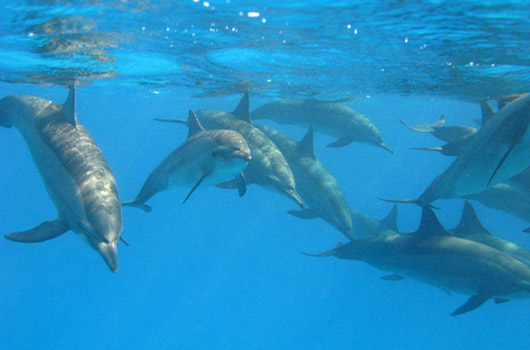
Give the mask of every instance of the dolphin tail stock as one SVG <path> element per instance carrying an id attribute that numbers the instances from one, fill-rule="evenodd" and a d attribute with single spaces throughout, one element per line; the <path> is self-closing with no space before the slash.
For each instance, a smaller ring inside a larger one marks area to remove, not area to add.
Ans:
<path id="1" fill-rule="evenodd" d="M 415 204 L 421 207 L 427 207 L 433 209 L 440 209 L 439 207 L 435 206 L 430 203 L 426 203 L 426 202 L 420 199 L 388 199 L 380 197 L 375 197 L 379 200 L 391 203 L 411 204 Z"/>
<path id="2" fill-rule="evenodd" d="M 122 206 L 129 207 L 135 207 L 141 209 L 145 212 L 147 213 L 151 212 L 152 208 L 148 205 L 136 199 L 133 200 L 124 202 L 121 203 Z"/>
<path id="3" fill-rule="evenodd" d="M 302 254 L 307 256 L 316 257 L 322 257 L 333 256 L 337 254 L 337 249 L 341 248 L 343 245 L 343 244 L 339 242 L 335 248 L 319 253 L 314 254 L 301 251 L 299 252 Z"/>
<path id="4" fill-rule="evenodd" d="M 157 118 L 153 118 L 153 120 L 160 122 L 166 123 L 170 123 L 181 124 L 188 126 L 188 120 L 186 119 L 171 119 Z"/>

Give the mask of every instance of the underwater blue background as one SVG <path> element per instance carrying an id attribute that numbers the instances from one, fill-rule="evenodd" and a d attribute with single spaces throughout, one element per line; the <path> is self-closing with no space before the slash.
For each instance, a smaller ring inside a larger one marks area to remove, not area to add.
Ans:
<path id="1" fill-rule="evenodd" d="M 297 209 L 291 201 L 252 184 L 242 199 L 235 192 L 212 187 L 200 189 L 182 206 L 187 190 L 161 192 L 150 201 L 154 211 L 148 214 L 133 208 L 123 208 L 123 235 L 131 246 L 119 245 L 119 272 L 112 274 L 98 254 L 72 232 L 48 242 L 24 245 L 0 239 L 0 319 L 0 349 L 178 349 L 480 349 L 522 349 L 530 347 L 530 302 L 517 300 L 499 306 L 490 301 L 474 312 L 455 318 L 448 315 L 467 300 L 467 295 L 448 295 L 439 289 L 409 280 L 393 282 L 379 279 L 386 274 L 360 262 L 303 256 L 299 251 L 320 252 L 347 240 L 336 230 L 321 220 L 303 221 L 288 215 L 286 210 Z M 430 122 L 445 114 L 449 124 L 474 125 L 470 117 L 479 116 L 478 96 L 529 90 L 529 44 L 516 33 L 528 33 L 528 10 L 522 2 L 512 2 L 501 12 L 502 4 L 476 2 L 462 13 L 447 4 L 436 22 L 436 1 L 423 6 L 396 2 L 392 8 L 371 5 L 355 15 L 357 23 L 370 23 L 369 13 L 388 30 L 408 18 L 411 27 L 429 37 L 416 23 L 444 22 L 444 15 L 497 19 L 507 30 L 505 40 L 489 44 L 514 50 L 494 51 L 498 60 L 509 54 L 518 70 L 452 75 L 437 64 L 418 65 L 392 50 L 384 58 L 372 52 L 361 56 L 359 66 L 347 62 L 339 67 L 325 57 L 312 56 L 295 46 L 284 48 L 276 59 L 292 62 L 289 55 L 301 60 L 301 72 L 270 61 L 274 46 L 262 51 L 257 43 L 248 59 L 248 44 L 258 32 L 253 28 L 236 39 L 227 34 L 212 40 L 212 47 L 245 48 L 222 56 L 233 64 L 204 63 L 203 49 L 173 56 L 158 49 L 157 41 L 129 40 L 123 49 L 109 49 L 117 76 L 92 80 L 90 68 L 104 71 L 109 67 L 81 59 L 73 69 L 52 71 L 46 69 L 52 59 L 58 66 L 75 58 L 40 56 L 34 65 L 26 65 L 31 47 L 16 46 L 17 33 L 5 34 L 24 23 L 34 24 L 38 19 L 18 15 L 43 6 L 45 15 L 83 15 L 96 17 L 106 2 L 95 2 L 89 7 L 45 3 L 23 6 L 18 1 L 9 6 L 10 26 L 2 25 L 0 97 L 25 93 L 64 102 L 68 91 L 62 87 L 31 84 L 36 79 L 51 81 L 55 73 L 64 79 L 77 67 L 92 84 L 77 88 L 77 116 L 100 146 L 116 178 L 122 201 L 133 198 L 152 169 L 187 137 L 187 128 L 153 122 L 152 117 L 185 118 L 189 109 L 211 108 L 232 111 L 240 100 L 240 85 L 251 88 L 251 110 L 277 97 L 317 96 L 323 98 L 360 97 L 351 106 L 372 120 L 396 154 L 358 142 L 337 150 L 324 147 L 334 139 L 322 134 L 315 134 L 315 154 L 338 180 L 350 206 L 382 219 L 392 207 L 375 197 L 410 198 L 418 196 L 453 160 L 436 153 L 411 151 L 407 147 L 438 145 L 433 136 L 414 133 L 399 124 L 399 119 L 411 124 Z M 1 175 L 0 180 L 0 234 L 28 229 L 57 216 L 22 137 L 15 128 L 0 130 Z M 268 23 L 290 21 L 315 37 L 310 41 L 333 49 L 333 33 L 340 36 L 353 10 L 348 2 L 333 2 L 341 9 L 318 9 L 319 3 L 292 2 L 262 10 L 265 5 L 231 1 L 232 9 L 218 15 L 224 20 L 242 21 L 237 11 L 268 10 Z M 521 231 L 529 224 L 474 203 L 482 223 L 496 235 L 530 248 L 530 237 Z M 216 16 L 190 1 L 182 1 L 167 15 L 183 28 L 195 20 L 207 22 Z M 463 204 L 461 200 L 438 201 L 440 221 L 449 229 L 458 223 Z M 398 218 L 401 231 L 414 231 L 419 223 L 420 207 L 400 204 Z M 390 64 L 393 56 L 408 66 L 388 80 L 374 75 L 384 61 Z M 462 58 L 461 71 L 469 61 L 455 47 L 432 40 L 446 56 Z M 381 33 L 369 37 L 364 48 L 385 46 L 389 39 Z M 272 124 L 299 140 L 306 130 Z M 333 26 L 307 19 L 328 12 L 338 15 L 325 17 Z M 201 61 L 201 70 L 174 69 L 195 60 Z M 122 20 L 146 19 L 146 13 L 132 11 Z M 338 61 L 345 58 L 346 46 L 328 56 Z M 474 36 L 446 30 L 473 45 Z M 409 17 L 416 6 L 425 12 Z M 478 52 L 485 62 L 492 58 L 485 52 Z M 100 26 L 110 25 L 102 14 Z M 205 80 L 205 87 L 190 82 Z M 481 28 L 463 26 L 470 32 Z M 404 43 L 401 33 L 395 43 Z M 192 44 L 174 41 L 174 46 Z M 132 33 L 141 30 L 139 21 Z M 354 8 L 364 8 L 357 1 Z"/>

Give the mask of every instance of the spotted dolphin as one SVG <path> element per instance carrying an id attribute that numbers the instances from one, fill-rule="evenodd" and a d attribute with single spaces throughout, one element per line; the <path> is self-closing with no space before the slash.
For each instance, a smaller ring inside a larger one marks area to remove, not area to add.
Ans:
<path id="1" fill-rule="evenodd" d="M 494 299 L 496 303 L 501 303 L 514 299 L 523 299 L 530 298 L 530 266 L 494 248 L 470 240 L 454 237 L 441 225 L 431 208 L 424 206 L 419 230 L 411 234 L 399 234 L 387 236 L 378 236 L 352 241 L 345 245 L 340 245 L 333 249 L 314 256 L 333 256 L 343 259 L 363 261 L 378 269 L 384 270 L 450 291 L 471 295 L 468 301 L 450 315 L 455 316 L 474 310 L 490 299 Z"/>
<path id="2" fill-rule="evenodd" d="M 181 187 L 192 188 L 184 200 L 184 203 L 197 188 L 222 183 L 236 178 L 239 188 L 239 193 L 242 197 L 246 191 L 246 186 L 242 173 L 251 159 L 251 152 L 243 136 L 232 130 L 212 130 L 206 131 L 193 111 L 189 111 L 187 123 L 189 130 L 188 136 L 185 142 L 170 153 L 156 168 L 150 175 L 134 200 L 122 203 L 126 206 L 132 206 L 140 208 L 147 212 L 151 211 L 150 207 L 145 203 L 157 193 L 168 189 Z"/>
<path id="3" fill-rule="evenodd" d="M 298 143 L 281 132 L 265 125 L 254 124 L 276 144 L 287 160 L 294 176 L 297 190 L 308 208 L 300 210 L 290 210 L 289 214 L 302 219 L 311 219 L 319 217 L 336 228 L 350 239 L 354 239 L 354 234 L 352 230 L 352 222 L 345 197 L 339 185 L 334 177 L 316 157 L 314 153 L 313 142 L 313 130 L 311 126 L 302 140 Z"/>
<path id="4" fill-rule="evenodd" d="M 261 186 L 279 193 L 290 198 L 303 208 L 305 205 L 297 192 L 294 177 L 286 159 L 276 145 L 261 131 L 254 126 L 250 117 L 249 105 L 250 107 L 249 94 L 247 91 L 243 96 L 237 107 L 232 113 L 216 110 L 205 109 L 195 111 L 203 126 L 208 130 L 215 129 L 227 129 L 236 131 L 244 137 L 251 151 L 252 159 L 248 164 L 244 172 L 245 184 L 250 184 L 255 183 Z M 157 121 L 187 124 L 187 120 L 171 119 L 164 119 L 156 118 Z M 238 188 L 237 181 L 231 181 L 218 186 L 228 188 Z"/>
<path id="5" fill-rule="evenodd" d="M 479 193 L 492 185 L 504 182 L 525 169 L 530 162 L 530 135 L 528 127 L 530 123 L 530 94 L 522 94 L 519 98 L 515 99 L 499 111 L 478 131 L 474 135 L 468 146 L 453 162 L 450 166 L 431 183 L 418 199 L 390 201 L 395 202 L 417 203 L 421 206 L 427 205 L 439 199 L 447 199 Z"/>
<path id="6" fill-rule="evenodd" d="M 300 126 L 307 128 L 311 125 L 316 132 L 322 133 L 338 137 L 336 141 L 328 145 L 328 147 L 343 147 L 353 142 L 359 142 L 371 144 L 384 149 L 392 153 L 395 153 L 384 141 L 380 132 L 377 128 L 370 120 L 360 113 L 343 104 L 351 101 L 351 99 L 332 101 L 283 99 L 274 102 L 268 103 L 256 109 L 252 113 L 253 120 L 266 119 L 274 121 L 281 124 L 288 124 Z"/>
<path id="7" fill-rule="evenodd" d="M 466 200 L 464 207 L 462 216 L 459 225 L 453 229 L 448 230 L 453 236 L 478 242 L 498 250 L 507 254 L 530 266 L 530 250 L 510 242 L 494 236 L 481 223 L 472 205 Z"/>
<path id="8" fill-rule="evenodd" d="M 80 234 L 88 242 L 90 246 L 100 253 L 111 270 L 115 272 L 118 268 L 117 246 L 122 231 L 121 208 L 115 179 L 102 153 L 83 125 L 77 120 L 75 105 L 75 87 L 71 86 L 67 101 L 62 105 L 42 98 L 31 96 L 9 96 L 0 100 L 0 125 L 6 127 L 15 126 L 24 138 L 49 194 L 58 211 L 58 218 L 53 221 L 48 221 L 28 231 L 12 233 L 5 236 L 9 240 L 26 243 L 41 242 L 57 237 L 70 230 Z"/>

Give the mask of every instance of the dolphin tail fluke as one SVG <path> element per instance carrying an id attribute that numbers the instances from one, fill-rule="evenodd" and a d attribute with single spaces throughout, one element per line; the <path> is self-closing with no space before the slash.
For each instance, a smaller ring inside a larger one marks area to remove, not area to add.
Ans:
<path id="1" fill-rule="evenodd" d="M 167 123 L 174 123 L 179 124 L 188 125 L 188 120 L 184 119 L 171 119 L 157 118 L 153 118 L 155 121 Z"/>
<path id="2" fill-rule="evenodd" d="M 41 223 L 40 225 L 30 230 L 21 232 L 10 233 L 5 235 L 5 238 L 9 240 L 24 243 L 34 243 L 46 241 L 57 237 L 68 231 L 70 228 L 68 222 L 63 220 L 57 220 L 53 221 L 49 221 Z"/>
<path id="3" fill-rule="evenodd" d="M 430 151 L 442 152 L 443 150 L 443 148 L 441 147 L 409 147 L 409 149 L 413 150 Z"/>
<path id="4" fill-rule="evenodd" d="M 148 213 L 149 212 L 151 212 L 152 208 L 148 205 L 144 203 L 137 200 L 133 200 L 129 201 L 123 202 L 121 204 L 122 206 L 131 207 L 135 207 L 143 210 Z"/>
<path id="5" fill-rule="evenodd" d="M 337 254 L 337 249 L 341 248 L 343 245 L 343 244 L 339 242 L 335 248 L 319 253 L 314 254 L 301 251 L 300 253 L 307 256 L 316 257 L 322 257 L 333 256 Z"/>

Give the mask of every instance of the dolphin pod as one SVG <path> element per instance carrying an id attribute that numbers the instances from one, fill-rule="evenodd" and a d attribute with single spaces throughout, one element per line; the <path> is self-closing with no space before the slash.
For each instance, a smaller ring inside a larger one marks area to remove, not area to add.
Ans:
<path id="1" fill-rule="evenodd" d="M 502 210 L 530 223 L 530 147 L 528 133 L 530 121 L 530 94 L 516 94 L 497 98 L 499 109 L 495 112 L 487 100 L 482 102 L 482 127 L 446 126 L 444 117 L 431 124 L 404 126 L 417 132 L 430 133 L 447 143 L 443 146 L 429 149 L 457 157 L 447 170 L 438 176 L 417 200 L 396 200 L 423 206 L 420 227 L 415 233 L 402 234 L 397 227 L 397 205 L 380 221 L 348 206 L 347 198 L 334 177 L 314 155 L 313 130 L 337 136 L 338 140 L 328 146 L 341 147 L 353 142 L 369 143 L 389 150 L 376 127 L 365 117 L 343 105 L 346 101 L 307 101 L 283 100 L 267 104 L 254 110 L 253 117 L 309 127 L 305 135 L 298 143 L 282 132 L 265 125 L 254 125 L 251 119 L 249 94 L 245 92 L 235 111 L 205 110 L 190 111 L 187 120 L 157 120 L 188 125 L 188 136 L 151 173 L 134 199 L 120 204 L 115 180 L 101 152 L 83 126 L 78 122 L 75 109 L 75 88 L 71 87 L 67 102 L 60 104 L 33 96 L 9 96 L 0 100 L 0 126 L 17 128 L 25 139 L 48 192 L 58 210 L 58 218 L 27 231 L 7 234 L 6 239 L 21 242 L 39 242 L 51 239 L 71 230 L 81 235 L 103 258 L 112 271 L 118 270 L 117 245 L 122 238 L 121 206 L 131 206 L 150 211 L 147 202 L 159 192 L 177 187 L 189 188 L 185 203 L 197 188 L 212 185 L 227 188 L 237 188 L 240 196 L 244 195 L 248 184 L 255 183 L 288 197 L 301 206 L 303 210 L 290 210 L 289 214 L 302 219 L 321 218 L 346 236 L 351 242 L 316 255 L 363 261 L 379 269 L 392 272 L 385 280 L 398 280 L 408 277 L 443 289 L 470 295 L 469 300 L 451 314 L 458 315 L 474 310 L 491 298 L 497 303 L 530 298 L 530 250 L 494 236 L 482 225 L 470 203 L 466 201 L 460 223 L 454 229 L 445 230 L 430 207 L 438 199 L 459 198 L 478 201 L 489 207 Z"/>
<path id="2" fill-rule="evenodd" d="M 126 206 L 132 206 L 140 208 L 147 212 L 152 210 L 145 202 L 161 191 L 177 187 L 191 187 L 192 189 L 184 200 L 184 203 L 198 187 L 217 184 L 231 180 L 235 178 L 238 185 L 240 197 L 247 191 L 242 173 L 248 163 L 252 159 L 250 150 L 244 138 L 236 132 L 231 130 L 214 130 L 206 131 L 201 124 L 194 112 L 190 110 L 187 122 L 189 129 L 187 140 L 168 155 L 156 169 L 151 173 L 138 194 L 134 200 L 122 203 Z"/>
<path id="3" fill-rule="evenodd" d="M 98 251 L 112 271 L 116 272 L 118 268 L 117 246 L 122 230 L 121 207 L 115 179 L 100 150 L 82 124 L 77 120 L 75 102 L 75 87 L 71 86 L 67 101 L 62 105 L 48 100 L 32 96 L 9 96 L 0 100 L 0 124 L 5 127 L 15 126 L 24 138 L 49 194 L 58 211 L 58 218 L 53 221 L 48 221 L 28 231 L 12 233 L 5 236 L 9 240 L 27 243 L 40 242 L 55 238 L 70 230 L 74 231 L 84 237 L 91 247 Z"/>
<path id="4" fill-rule="evenodd" d="M 379 269 L 395 273 L 391 279 L 399 279 L 398 276 L 406 277 L 450 291 L 471 295 L 468 301 L 450 315 L 455 316 L 469 312 L 479 307 L 491 298 L 497 303 L 503 303 L 513 299 L 523 299 L 530 298 L 530 266 L 511 256 L 487 245 L 470 240 L 454 237 L 441 225 L 431 208 L 424 206 L 419 230 L 411 234 L 398 234 L 387 236 L 377 236 L 353 241 L 345 245 L 340 245 L 333 249 L 313 256 L 333 256 L 343 259 L 363 261 Z"/>
<path id="5" fill-rule="evenodd" d="M 371 144 L 384 149 L 394 154 L 394 151 L 384 141 L 380 132 L 374 124 L 367 118 L 360 113 L 344 105 L 344 103 L 352 102 L 352 99 L 330 101 L 308 100 L 296 100 L 285 99 L 268 103 L 256 109 L 252 112 L 253 119 L 266 119 L 274 121 L 281 124 L 289 124 L 301 126 L 307 128 L 311 126 L 318 132 L 338 137 L 336 141 L 328 145 L 328 147 L 343 147 L 353 142 L 361 142 Z"/>
<path id="6" fill-rule="evenodd" d="M 233 130 L 241 134 L 247 142 L 253 156 L 252 160 L 248 164 L 244 172 L 244 176 L 246 184 L 254 183 L 277 192 L 290 198 L 303 208 L 305 204 L 295 189 L 295 181 L 291 170 L 285 157 L 274 143 L 261 131 L 253 125 L 250 118 L 249 105 L 249 95 L 247 91 L 243 96 L 236 109 L 231 113 L 215 110 L 200 110 L 196 111 L 198 117 L 202 124 L 207 129 L 226 129 Z M 187 121 L 175 119 L 171 120 L 157 118 L 157 121 L 187 124 Z M 220 187 L 233 188 L 238 188 L 237 182 L 232 181 L 224 184 L 220 184 Z"/>

